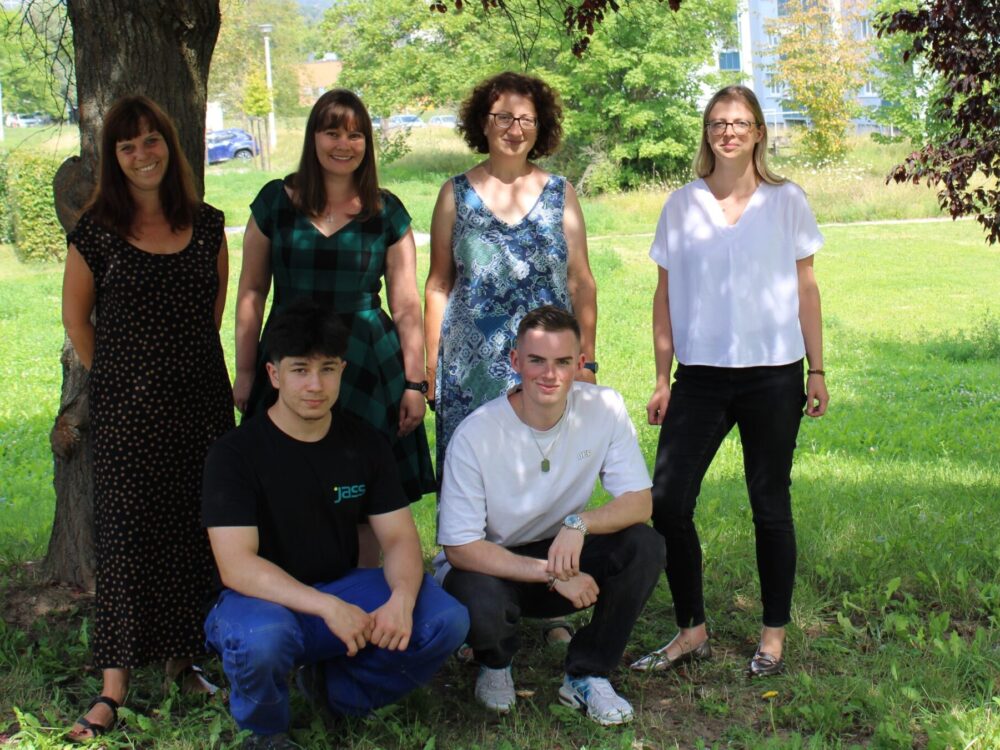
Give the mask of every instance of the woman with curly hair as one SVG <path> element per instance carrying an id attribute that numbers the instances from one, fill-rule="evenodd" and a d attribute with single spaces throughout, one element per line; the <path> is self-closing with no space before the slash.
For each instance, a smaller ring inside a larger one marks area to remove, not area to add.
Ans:
<path id="1" fill-rule="evenodd" d="M 431 262 L 425 290 L 425 332 L 430 399 L 436 410 L 437 475 L 442 475 L 447 446 L 455 427 L 473 410 L 518 384 L 508 358 L 521 317 L 536 307 L 551 304 L 573 312 L 580 323 L 586 364 L 576 378 L 595 383 L 594 346 L 597 312 L 595 283 L 589 266 L 584 219 L 573 186 L 563 177 L 550 174 L 533 162 L 556 151 L 562 135 L 562 111 L 555 92 L 540 79 L 505 71 L 478 84 L 461 107 L 458 129 L 471 149 L 488 157 L 467 172 L 449 179 L 440 190 L 431 225 Z"/>

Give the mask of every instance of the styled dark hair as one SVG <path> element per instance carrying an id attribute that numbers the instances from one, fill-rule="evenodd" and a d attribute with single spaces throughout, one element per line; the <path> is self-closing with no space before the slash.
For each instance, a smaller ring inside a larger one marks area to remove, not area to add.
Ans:
<path id="1" fill-rule="evenodd" d="M 159 188 L 159 197 L 165 215 L 173 232 L 185 229 L 192 224 L 196 208 L 200 203 L 195 187 L 190 166 L 180 144 L 176 129 L 171 119 L 155 102 L 144 96 L 132 96 L 117 100 L 105 114 L 100 139 L 100 153 L 98 182 L 90 202 L 87 207 L 96 222 L 124 237 L 129 237 L 136 207 L 129 189 L 129 184 L 117 160 L 116 150 L 118 142 L 133 139 L 145 130 L 158 132 L 164 139 L 169 155 L 167 168 Z"/>
<path id="2" fill-rule="evenodd" d="M 347 348 L 349 331 L 339 317 L 332 309 L 320 305 L 308 297 L 302 297 L 293 301 L 286 307 L 278 311 L 270 323 L 264 338 L 263 344 L 269 360 L 276 365 L 285 357 L 306 357 L 319 356 L 343 358 Z"/>
<path id="3" fill-rule="evenodd" d="M 553 154 L 559 146 L 562 135 L 562 109 L 555 91 L 543 81 L 534 77 L 508 71 L 498 74 L 479 83 L 461 105 L 457 129 L 471 149 L 478 153 L 489 153 L 488 140 L 484 132 L 487 117 L 493 105 L 505 93 L 516 93 L 531 99 L 535 107 L 538 120 L 536 141 L 528 155 L 528 160 Z"/>
<path id="4" fill-rule="evenodd" d="M 757 98 L 752 90 L 742 85 L 730 85 L 716 92 L 703 110 L 701 140 L 699 148 L 694 160 L 693 167 L 696 176 L 704 178 L 711 174 L 715 167 L 715 155 L 711 148 L 708 138 L 707 127 L 711 111 L 720 101 L 738 100 L 745 104 L 752 112 L 756 126 L 762 134 L 761 139 L 754 144 L 753 161 L 757 177 L 764 182 L 774 185 L 785 183 L 787 179 L 780 176 L 770 170 L 766 163 L 767 151 L 767 129 L 762 109 Z"/>
<path id="5" fill-rule="evenodd" d="M 581 331 L 578 321 L 572 313 L 552 305 L 544 305 L 530 311 L 523 317 L 518 326 L 517 333 L 517 341 L 520 342 L 524 335 L 530 330 L 537 329 L 548 332 L 558 332 L 569 330 L 573 332 L 579 344 L 581 337 Z"/>
<path id="6" fill-rule="evenodd" d="M 370 116 L 360 98 L 347 89 L 333 89 L 323 94 L 314 105 L 307 120 L 302 151 L 298 171 L 286 176 L 286 184 L 293 188 L 293 203 L 298 211 L 308 215 L 319 215 L 324 212 L 327 198 L 315 144 L 315 133 L 331 128 L 341 128 L 360 131 L 365 137 L 365 155 L 352 177 L 362 205 L 358 220 L 364 221 L 377 214 L 381 206 L 375 157 L 375 147 Z"/>

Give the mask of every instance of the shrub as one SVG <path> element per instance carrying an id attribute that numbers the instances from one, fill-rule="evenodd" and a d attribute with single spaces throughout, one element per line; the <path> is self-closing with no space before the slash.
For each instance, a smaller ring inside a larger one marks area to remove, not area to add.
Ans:
<path id="1" fill-rule="evenodd" d="M 1000 360 L 1000 318 L 986 311 L 971 330 L 960 329 L 956 332 L 928 342 L 928 348 L 936 356 L 955 362 L 985 361 Z"/>
<path id="2" fill-rule="evenodd" d="M 0 198 L 4 207 L 0 214 L 0 237 L 14 244 L 17 257 L 22 261 L 58 260 L 64 257 L 66 245 L 64 233 L 57 219 L 54 206 L 52 185 L 54 176 L 59 164 L 56 159 L 40 155 L 21 153 L 9 153 L 3 159 L 0 168 Z"/>
<path id="3" fill-rule="evenodd" d="M 14 238 L 12 222 L 11 203 L 8 187 L 8 153 L 0 154 L 0 243 L 9 244 L 13 242 Z"/>

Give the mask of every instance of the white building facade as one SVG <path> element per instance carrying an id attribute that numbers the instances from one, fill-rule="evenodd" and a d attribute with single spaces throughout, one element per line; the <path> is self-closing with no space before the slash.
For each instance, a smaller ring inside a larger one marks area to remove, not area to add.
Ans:
<path id="1" fill-rule="evenodd" d="M 769 70 L 770 56 L 765 51 L 774 45 L 766 29 L 768 21 L 783 15 L 787 0 L 739 0 L 736 18 L 736 46 L 720 50 L 717 62 L 720 72 L 741 73 L 743 83 L 753 89 L 759 100 L 767 122 L 775 134 L 780 133 L 786 126 L 806 123 L 804 114 L 789 109 L 784 89 L 774 81 Z M 876 108 L 882 103 L 874 77 L 870 77 L 855 96 L 864 111 Z M 853 26 L 853 31 L 859 40 L 871 38 L 874 34 L 866 2 L 858 20 Z M 860 132 L 878 128 L 869 117 L 863 116 L 854 120 Z M 839 15 L 842 11 L 841 0 L 831 0 L 833 11 Z"/>

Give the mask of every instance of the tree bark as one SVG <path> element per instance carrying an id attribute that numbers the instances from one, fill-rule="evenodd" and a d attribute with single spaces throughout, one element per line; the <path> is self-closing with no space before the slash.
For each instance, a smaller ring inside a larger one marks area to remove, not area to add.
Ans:
<path id="1" fill-rule="evenodd" d="M 182 146 L 193 170 L 199 195 L 203 195 L 205 114 L 209 66 L 220 25 L 219 0 L 66 0 L 73 35 L 81 140 L 80 155 L 69 158 L 58 170 L 53 185 L 57 216 L 67 232 L 73 227 L 95 184 L 100 130 L 104 113 L 121 96 L 143 94 L 155 100 L 176 122 Z M 45 564 L 46 573 L 55 580 L 91 589 L 94 582 L 92 452 L 88 403 L 88 377 L 67 339 L 62 352 L 63 382 L 60 407 L 51 435 L 54 463 L 56 511 Z"/>

